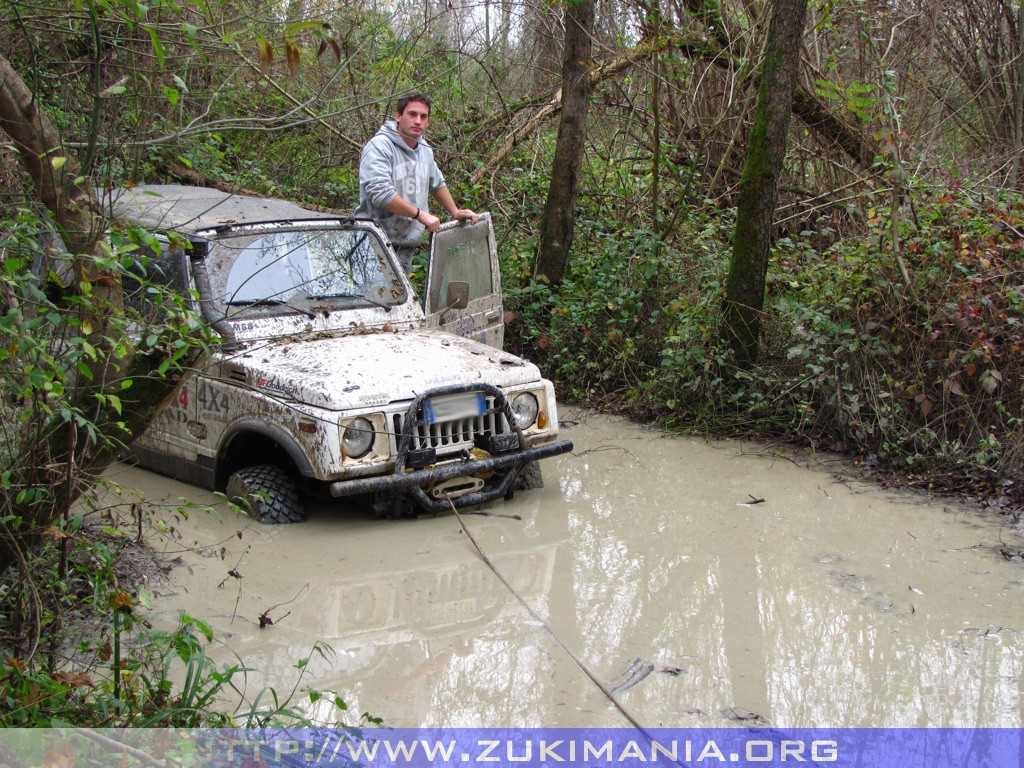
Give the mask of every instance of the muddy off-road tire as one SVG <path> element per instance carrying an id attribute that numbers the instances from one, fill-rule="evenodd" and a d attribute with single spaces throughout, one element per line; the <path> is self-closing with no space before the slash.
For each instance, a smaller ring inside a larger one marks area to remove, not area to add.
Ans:
<path id="1" fill-rule="evenodd" d="M 524 465 L 520 473 L 513 482 L 512 487 L 513 491 L 530 490 L 544 488 L 541 469 L 539 461 L 531 461 Z"/>
<path id="2" fill-rule="evenodd" d="M 246 508 L 252 518 L 264 524 L 283 524 L 305 522 L 305 515 L 294 484 L 282 468 L 275 465 L 259 465 L 245 468 L 231 475 L 227 483 L 225 492 L 228 498 Z"/>

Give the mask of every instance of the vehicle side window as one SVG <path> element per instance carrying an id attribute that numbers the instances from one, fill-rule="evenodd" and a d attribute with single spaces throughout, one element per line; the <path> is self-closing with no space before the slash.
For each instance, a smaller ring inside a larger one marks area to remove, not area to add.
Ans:
<path id="1" fill-rule="evenodd" d="M 439 252 L 434 252 L 435 268 L 440 270 L 440 280 L 433 284 L 430 302 L 431 306 L 440 306 L 440 297 L 446 296 L 449 283 L 456 281 L 469 282 L 469 300 L 488 296 L 494 292 L 491 262 L 487 239 L 477 237 L 460 242 L 453 242 Z"/>
<path id="2" fill-rule="evenodd" d="M 183 251 L 164 248 L 157 252 L 144 247 L 132 252 L 122 278 L 125 306 L 135 310 L 144 318 L 153 319 L 160 313 L 167 291 L 182 295 L 188 293 L 188 280 Z"/>
<path id="3" fill-rule="evenodd" d="M 169 250 L 165 243 L 159 253 L 143 245 L 125 254 L 122 261 L 124 268 L 121 278 L 125 304 L 141 312 L 150 310 L 160 294 L 167 290 L 182 295 L 187 294 L 189 287 L 184 255 L 180 250 Z M 70 255 L 59 236 L 51 233 L 41 238 L 38 251 L 33 256 L 31 271 L 43 282 L 50 281 L 62 286 L 71 285 L 74 257 Z M 111 242 L 116 245 L 120 240 L 119 236 L 111 234 Z M 157 290 L 148 290 L 149 285 L 155 286 Z"/>
<path id="4" fill-rule="evenodd" d="M 31 273 L 42 283 L 52 282 L 56 285 L 65 286 L 72 284 L 72 259 L 67 253 L 67 249 L 59 235 L 52 232 L 43 232 L 37 242 L 39 248 L 33 250 L 32 256 Z"/>

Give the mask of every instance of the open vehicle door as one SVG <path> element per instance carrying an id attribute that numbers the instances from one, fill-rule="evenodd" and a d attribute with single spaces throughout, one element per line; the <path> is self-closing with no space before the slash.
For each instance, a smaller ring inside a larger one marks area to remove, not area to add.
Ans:
<path id="1" fill-rule="evenodd" d="M 501 349 L 503 344 L 504 326 L 499 267 L 495 240 L 490 214 L 481 214 L 476 225 L 455 221 L 445 223 L 431 239 L 424 308 L 429 324 L 451 333 L 473 339 Z"/>

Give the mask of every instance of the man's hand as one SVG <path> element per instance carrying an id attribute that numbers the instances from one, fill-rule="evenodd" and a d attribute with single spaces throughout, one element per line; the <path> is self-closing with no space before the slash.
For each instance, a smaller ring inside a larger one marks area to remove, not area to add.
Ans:
<path id="1" fill-rule="evenodd" d="M 438 232 L 442 223 L 439 218 L 431 214 L 427 211 L 421 209 L 419 215 L 416 220 L 420 223 L 423 224 L 426 230 L 432 233 Z"/>
<path id="2" fill-rule="evenodd" d="M 434 198 L 454 220 L 461 221 L 469 221 L 476 225 L 479 217 L 474 211 L 464 208 L 458 208 L 447 186 L 442 186 L 431 193 Z"/>

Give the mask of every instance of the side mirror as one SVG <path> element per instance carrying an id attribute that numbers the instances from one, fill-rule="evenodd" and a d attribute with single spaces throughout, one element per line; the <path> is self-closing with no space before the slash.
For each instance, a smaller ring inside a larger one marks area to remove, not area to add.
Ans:
<path id="1" fill-rule="evenodd" d="M 448 286 L 446 297 L 446 309 L 460 310 L 467 308 L 469 301 L 469 293 L 470 287 L 468 282 L 462 281 L 452 281 Z"/>

